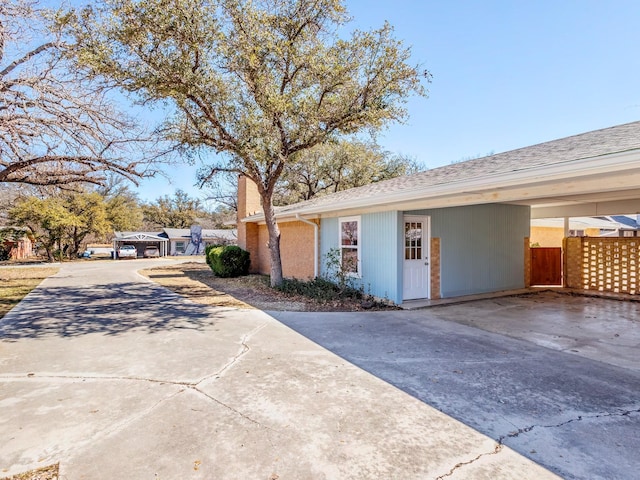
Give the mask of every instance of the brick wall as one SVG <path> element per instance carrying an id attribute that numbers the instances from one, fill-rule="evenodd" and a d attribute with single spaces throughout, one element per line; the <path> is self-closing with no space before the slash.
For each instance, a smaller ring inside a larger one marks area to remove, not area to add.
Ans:
<path id="1" fill-rule="evenodd" d="M 544 227 L 532 226 L 530 232 L 530 243 L 542 247 L 559 247 L 563 245 L 564 232 L 564 228 L 554 227 Z M 593 236 L 595 237 L 600 235 L 600 229 L 596 228 L 588 228 L 584 230 L 586 236 Z"/>
<path id="2" fill-rule="evenodd" d="M 640 238 L 569 238 L 565 239 L 565 287 L 606 292 L 633 294 L 640 294 Z"/>
<path id="3" fill-rule="evenodd" d="M 568 288 L 574 288 L 579 289 L 583 288 L 582 281 L 583 260 L 582 247 L 582 238 L 574 237 L 564 238 L 563 245 L 564 260 L 563 270 L 564 286 Z"/>
<path id="4" fill-rule="evenodd" d="M 311 225 L 298 221 L 279 223 L 281 237 L 280 244 L 283 273 L 284 278 L 312 279 L 314 275 L 314 229 Z M 268 248 L 268 233 L 266 225 L 260 225 L 259 229 L 257 265 L 259 273 L 270 274 L 270 258 Z M 313 221 L 319 225 L 319 221 Z"/>
<path id="5" fill-rule="evenodd" d="M 270 274 L 270 255 L 268 247 L 268 231 L 266 225 L 260 225 L 256 223 L 245 223 L 241 220 L 262 210 L 261 200 L 256 184 L 246 177 L 240 176 L 238 180 L 238 245 L 251 253 L 251 273 Z M 298 221 L 279 223 L 281 238 L 280 244 L 283 273 L 284 278 L 312 279 L 314 274 L 314 228 L 306 223 Z M 318 226 L 320 221 L 315 221 Z"/>
<path id="6" fill-rule="evenodd" d="M 430 294 L 432 299 L 437 299 L 441 298 L 441 273 L 440 250 L 440 238 L 435 238 L 431 238 L 430 254 L 431 258 L 430 263 L 431 270 L 430 271 L 430 284 L 431 290 Z"/>
<path id="7" fill-rule="evenodd" d="M 529 237 L 525 237 L 524 240 L 524 284 L 525 288 L 531 287 L 531 246 L 530 248 L 531 242 Z"/>
<path id="8" fill-rule="evenodd" d="M 258 233 L 256 224 L 244 224 L 241 220 L 262 210 L 260 194 L 255 183 L 246 177 L 241 175 L 238 179 L 237 206 L 238 207 L 237 216 L 238 246 L 251 252 L 258 247 Z"/>
<path id="9" fill-rule="evenodd" d="M 26 236 L 16 241 L 5 241 L 4 244 L 5 248 L 10 248 L 9 258 L 16 260 L 25 259 L 32 256 L 33 246 L 31 239 Z"/>

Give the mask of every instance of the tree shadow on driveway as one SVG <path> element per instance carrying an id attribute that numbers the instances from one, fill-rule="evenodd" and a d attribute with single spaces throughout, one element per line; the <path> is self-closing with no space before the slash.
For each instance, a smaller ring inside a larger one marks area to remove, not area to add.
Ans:
<path id="1" fill-rule="evenodd" d="M 378 312 L 363 314 L 344 313 L 338 314 L 315 313 L 269 312 L 276 319 L 332 352 L 401 390 L 474 428 L 567 479 L 633 479 L 640 466 L 637 453 L 640 448 L 640 394 L 640 373 L 611 365 L 541 347 L 528 342 L 437 318 L 427 311 L 410 312 Z"/>
<path id="2" fill-rule="evenodd" d="M 149 333 L 178 328 L 200 330 L 215 324 L 216 318 L 212 310 L 188 301 L 166 289 L 150 283 L 118 283 L 107 286 L 73 287 L 40 287 L 31 292 L 24 300 L 0 320 L 0 340 L 15 341 L 24 338 L 41 338 L 50 336 L 73 337 L 95 333 L 107 335 L 118 335 L 134 329 L 142 329 Z"/>

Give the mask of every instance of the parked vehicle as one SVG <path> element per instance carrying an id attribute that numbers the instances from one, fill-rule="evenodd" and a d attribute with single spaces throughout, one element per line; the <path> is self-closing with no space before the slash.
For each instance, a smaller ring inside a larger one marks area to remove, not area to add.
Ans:
<path id="1" fill-rule="evenodd" d="M 137 250 L 135 246 L 133 245 L 122 245 L 118 250 L 118 258 L 133 258 L 133 259 L 137 258 Z"/>
<path id="2" fill-rule="evenodd" d="M 150 258 L 159 257 L 160 253 L 158 248 L 154 246 L 147 246 L 144 251 L 144 254 L 143 254 L 145 258 Z"/>

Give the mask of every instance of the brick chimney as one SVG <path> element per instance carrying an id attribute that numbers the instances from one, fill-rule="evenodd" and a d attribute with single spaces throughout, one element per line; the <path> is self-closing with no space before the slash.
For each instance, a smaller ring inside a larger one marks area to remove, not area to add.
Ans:
<path id="1" fill-rule="evenodd" d="M 252 257 L 252 270 L 257 267 L 257 259 L 259 255 L 258 246 L 258 225 L 254 223 L 244 223 L 241 220 L 249 216 L 262 211 L 261 198 L 256 185 L 252 180 L 243 175 L 239 175 L 238 180 L 237 207 L 238 207 L 237 216 L 238 246 L 250 252 Z"/>

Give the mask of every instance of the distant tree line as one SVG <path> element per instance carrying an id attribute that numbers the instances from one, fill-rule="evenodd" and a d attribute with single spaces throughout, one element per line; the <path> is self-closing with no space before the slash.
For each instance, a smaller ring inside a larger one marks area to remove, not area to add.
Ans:
<path id="1" fill-rule="evenodd" d="M 163 228 L 188 228 L 192 225 L 199 224 L 206 228 L 232 228 L 227 221 L 236 215 L 223 208 L 211 211 L 206 209 L 201 201 L 178 189 L 173 196 L 163 196 L 151 202 L 141 202 L 135 193 L 127 187 L 115 187 L 88 188 L 71 191 L 62 190 L 46 194 L 32 192 L 26 196 L 23 192 L 14 196 L 8 204 L 3 205 L 4 221 L 7 225 L 27 228 L 37 246 L 50 261 L 77 257 L 89 243 L 103 243 L 112 241 L 114 231 L 145 231 L 156 232 Z"/>

